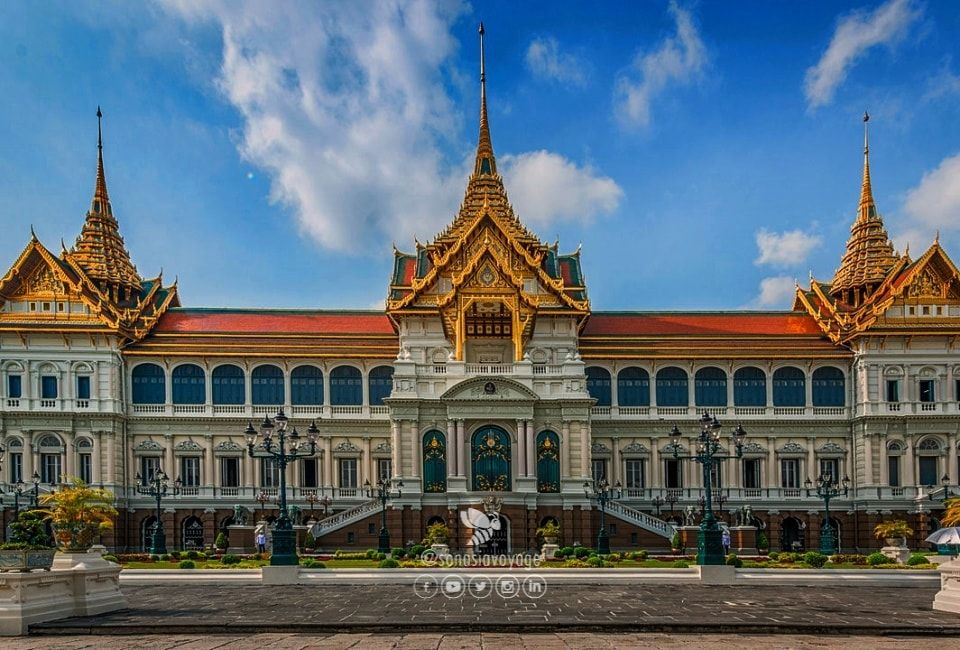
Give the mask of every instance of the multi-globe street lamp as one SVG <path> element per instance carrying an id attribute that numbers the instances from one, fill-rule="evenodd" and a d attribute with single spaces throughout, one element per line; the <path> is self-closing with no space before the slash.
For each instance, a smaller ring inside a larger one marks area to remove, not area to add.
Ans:
<path id="1" fill-rule="evenodd" d="M 156 520 L 153 528 L 149 553 L 155 555 L 162 555 L 167 553 L 165 534 L 162 523 L 162 511 L 161 506 L 162 498 L 168 494 L 169 488 L 169 478 L 159 467 L 152 477 L 142 477 L 138 472 L 135 477 L 137 482 L 136 489 L 137 493 L 153 497 L 156 501 Z M 178 477 L 173 484 L 172 495 L 179 495 L 182 480 Z"/>
<path id="2" fill-rule="evenodd" d="M 305 499 L 310 507 L 310 519 L 315 519 L 314 514 L 314 508 L 316 504 L 320 504 L 323 509 L 322 515 L 326 517 L 329 507 L 332 503 L 331 497 L 327 495 L 320 496 L 315 492 L 311 492 L 306 495 Z"/>
<path id="3" fill-rule="evenodd" d="M 281 408 L 272 420 L 266 416 L 261 424 L 259 434 L 250 422 L 245 432 L 249 457 L 272 458 L 278 466 L 280 482 L 279 491 L 279 500 L 280 514 L 274 525 L 272 538 L 273 546 L 270 561 L 271 566 L 297 566 L 299 561 L 296 551 L 295 531 L 288 511 L 286 497 L 286 471 L 287 465 L 298 460 L 315 456 L 317 449 L 316 442 L 319 432 L 314 421 L 307 430 L 307 444 L 303 443 L 295 426 L 288 433 L 288 419 Z"/>
<path id="4" fill-rule="evenodd" d="M 368 479 L 364 483 L 364 488 L 368 498 L 375 498 L 381 502 L 381 527 L 379 532 L 378 545 L 378 552 L 387 554 L 391 552 L 389 531 L 387 527 L 387 503 L 391 500 L 402 496 L 403 481 L 399 480 L 396 484 L 396 493 L 393 492 L 394 485 L 391 479 L 383 477 L 378 480 L 376 484 L 376 492 Z"/>
<path id="5" fill-rule="evenodd" d="M 651 500 L 651 505 L 655 508 L 656 512 L 656 517 L 660 519 L 661 513 L 661 508 L 665 502 L 663 498 L 658 495 Z"/>
<path id="6" fill-rule="evenodd" d="M 950 479 L 949 475 L 945 474 L 941 477 L 941 488 L 934 489 L 932 485 L 927 486 L 928 496 L 929 500 L 934 501 L 939 501 L 942 503 L 953 496 L 954 496 L 950 488 Z"/>
<path id="7" fill-rule="evenodd" d="M 680 460 L 692 460 L 702 465 L 705 498 L 704 511 L 698 534 L 698 543 L 697 564 L 702 565 L 722 565 L 725 561 L 721 530 L 713 513 L 713 499 L 711 477 L 714 466 L 718 465 L 718 461 L 734 458 L 742 458 L 743 450 L 743 441 L 747 433 L 739 423 L 732 433 L 731 438 L 735 448 L 735 455 L 721 454 L 720 435 L 722 426 L 716 418 L 704 413 L 700 420 L 700 432 L 696 440 L 696 453 L 683 456 L 679 454 L 682 433 L 675 425 L 672 430 L 673 458 Z"/>
<path id="8" fill-rule="evenodd" d="M 829 556 L 837 553 L 833 528 L 830 517 L 829 504 L 830 500 L 839 496 L 847 496 L 849 489 L 849 478 L 844 476 L 842 480 L 838 483 L 831 474 L 818 476 L 815 492 L 816 496 L 824 501 L 825 517 L 820 536 L 820 553 Z M 814 496 L 810 488 L 814 485 L 808 477 L 804 483 L 808 497 Z"/>
<path id="9" fill-rule="evenodd" d="M 583 485 L 585 496 L 589 499 L 596 499 L 600 508 L 600 527 L 597 538 L 597 550 L 598 554 L 605 555 L 610 553 L 609 537 L 605 525 L 605 511 L 607 502 L 614 499 L 618 499 L 622 497 L 622 490 L 619 480 L 614 486 L 610 486 L 608 482 L 604 477 L 599 480 L 595 479 L 591 482 L 586 480 Z"/>

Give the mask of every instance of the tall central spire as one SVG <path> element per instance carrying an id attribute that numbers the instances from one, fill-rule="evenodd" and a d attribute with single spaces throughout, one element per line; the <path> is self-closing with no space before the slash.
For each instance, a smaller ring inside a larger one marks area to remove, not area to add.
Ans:
<path id="1" fill-rule="evenodd" d="M 864 163 L 862 184 L 860 200 L 858 212 L 858 221 L 863 221 L 877 217 L 877 212 L 873 196 L 870 175 L 869 158 L 868 124 L 870 117 L 866 111 L 863 118 L 864 128 Z"/>
<path id="2" fill-rule="evenodd" d="M 496 166 L 490 134 L 488 120 L 486 90 L 485 63 L 484 38 L 485 31 L 482 21 L 479 27 L 480 59 L 480 75 L 481 95 L 479 140 L 476 158 L 474 176 L 485 175 L 496 175 Z"/>

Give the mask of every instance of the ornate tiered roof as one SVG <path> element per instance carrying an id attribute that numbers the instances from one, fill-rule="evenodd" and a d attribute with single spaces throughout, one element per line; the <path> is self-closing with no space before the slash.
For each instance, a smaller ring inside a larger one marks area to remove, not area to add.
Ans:
<path id="1" fill-rule="evenodd" d="M 98 160 L 94 195 L 81 232 L 68 256 L 85 271 L 88 276 L 103 288 L 114 293 L 118 300 L 125 301 L 137 295 L 142 287 L 142 281 L 126 249 L 113 213 L 106 185 L 103 158 L 102 127 L 102 114 L 98 106 Z"/>
<path id="2" fill-rule="evenodd" d="M 878 213 L 872 192 L 869 163 L 869 146 L 867 128 L 869 114 L 864 114 L 864 164 L 862 185 L 857 217 L 851 228 L 851 236 L 840 265 L 835 274 L 830 291 L 838 300 L 843 300 L 847 291 L 854 289 L 854 301 L 846 300 L 854 306 L 858 303 L 863 289 L 871 290 L 885 278 L 900 256 L 894 251 L 881 217 Z"/>

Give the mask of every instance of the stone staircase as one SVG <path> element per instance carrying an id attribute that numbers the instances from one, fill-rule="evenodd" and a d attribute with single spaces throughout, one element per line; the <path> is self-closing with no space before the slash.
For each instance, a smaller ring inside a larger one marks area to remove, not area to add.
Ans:
<path id="1" fill-rule="evenodd" d="M 371 499 L 352 508 L 334 514 L 315 523 L 309 530 L 315 539 L 341 528 L 349 524 L 365 518 L 381 510 L 382 507 L 378 499 Z"/>
<path id="2" fill-rule="evenodd" d="M 677 531 L 676 527 L 672 524 L 657 518 L 616 501 L 611 501 L 606 504 L 606 509 L 607 513 L 643 529 L 660 536 L 670 540 Z"/>

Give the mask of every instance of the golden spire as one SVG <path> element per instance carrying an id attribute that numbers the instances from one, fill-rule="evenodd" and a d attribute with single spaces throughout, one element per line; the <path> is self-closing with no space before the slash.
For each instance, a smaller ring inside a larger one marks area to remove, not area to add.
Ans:
<path id="1" fill-rule="evenodd" d="M 845 253 L 831 285 L 830 294 L 852 307 L 859 306 L 863 301 L 886 276 L 899 257 L 895 252 L 876 207 L 872 193 L 869 165 L 869 147 L 867 125 L 870 116 L 865 112 L 863 117 L 864 127 L 864 165 L 862 185 L 857 217 L 852 226 Z"/>
<path id="2" fill-rule="evenodd" d="M 864 128 L 864 163 L 862 184 L 858 215 L 858 220 L 864 220 L 877 216 L 876 208 L 872 192 L 869 163 L 869 153 L 868 130 L 869 114 L 865 111 L 863 118 Z"/>
<path id="3" fill-rule="evenodd" d="M 480 125 L 479 138 L 474 175 L 496 175 L 496 166 L 488 122 L 485 73 L 484 28 L 482 21 L 479 27 L 480 55 L 480 74 L 481 92 Z"/>
<path id="4" fill-rule="evenodd" d="M 105 180 L 102 137 L 102 113 L 98 105 L 98 160 L 94 195 L 81 232 L 73 248 L 68 255 L 76 263 L 105 291 L 109 292 L 118 300 L 128 300 L 142 288 L 141 280 L 128 254 L 112 211 Z"/>

